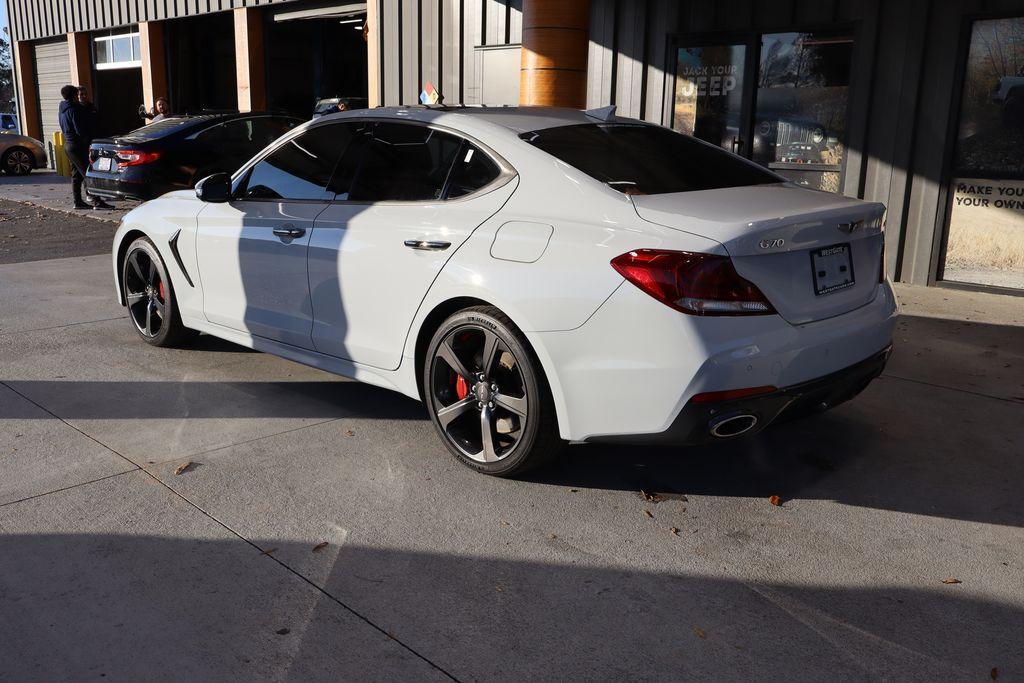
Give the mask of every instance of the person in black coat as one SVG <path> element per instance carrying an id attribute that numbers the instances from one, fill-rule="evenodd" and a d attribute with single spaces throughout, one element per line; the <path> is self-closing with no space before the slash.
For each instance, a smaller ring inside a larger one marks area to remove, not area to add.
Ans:
<path id="1" fill-rule="evenodd" d="M 59 106 L 58 116 L 60 128 L 64 136 L 64 150 L 72 166 L 72 188 L 74 209 L 108 209 L 112 207 L 101 200 L 92 198 L 87 195 L 83 198 L 82 189 L 89 164 L 89 147 L 94 136 L 96 121 L 96 111 L 94 106 L 81 102 L 79 89 L 72 85 L 65 85 L 61 90 L 62 101 Z"/>

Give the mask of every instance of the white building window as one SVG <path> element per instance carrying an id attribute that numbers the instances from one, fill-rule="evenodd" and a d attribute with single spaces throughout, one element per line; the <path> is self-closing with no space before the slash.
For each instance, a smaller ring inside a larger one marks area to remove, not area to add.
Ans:
<path id="1" fill-rule="evenodd" d="M 94 34 L 94 43 L 95 65 L 98 70 L 130 68 L 141 68 L 141 57 L 139 31 L 135 26 L 118 29 L 114 29 L 100 34 Z"/>

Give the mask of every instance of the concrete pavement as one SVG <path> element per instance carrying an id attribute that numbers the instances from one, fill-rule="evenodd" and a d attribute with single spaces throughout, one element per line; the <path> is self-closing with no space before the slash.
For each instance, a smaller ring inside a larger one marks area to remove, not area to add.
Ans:
<path id="1" fill-rule="evenodd" d="M 127 201 L 113 202 L 114 210 L 91 211 L 81 211 L 72 209 L 70 178 L 58 174 L 54 171 L 46 169 L 34 171 L 27 176 L 0 176 L 0 198 L 41 207 L 52 210 L 107 222 L 118 223 L 126 212 L 137 206 L 139 202 Z"/>
<path id="2" fill-rule="evenodd" d="M 279 679 L 541 679 L 821 678 L 982 679 L 997 667 L 1001 681 L 1024 677 L 1024 502 L 1024 299 L 934 289 L 900 288 L 904 312 L 890 368 L 860 398 L 824 415 L 720 447 L 679 450 L 575 445 L 551 468 L 523 481 L 490 480 L 456 464 L 439 443 L 419 403 L 206 337 L 189 350 L 157 350 L 140 343 L 113 298 L 107 256 L 0 265 L 0 642 L 5 643 L 5 672 L 18 679 L 59 677 Z M 661 494 L 658 501 L 642 499 L 639 490 Z"/>

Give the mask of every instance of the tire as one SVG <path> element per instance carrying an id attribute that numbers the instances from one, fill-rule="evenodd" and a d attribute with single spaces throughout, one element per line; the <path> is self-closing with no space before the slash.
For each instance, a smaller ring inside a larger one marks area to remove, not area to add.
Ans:
<path id="1" fill-rule="evenodd" d="M 35 167 L 34 159 L 32 153 L 28 150 L 22 147 L 12 147 L 5 152 L 0 160 L 0 166 L 7 175 L 18 176 L 28 175 Z"/>
<path id="2" fill-rule="evenodd" d="M 159 347 L 177 346 L 194 336 L 195 332 L 183 326 L 176 303 L 173 287 L 162 258 L 152 241 L 145 237 L 140 237 L 131 243 L 121 264 L 121 281 L 122 293 L 126 301 L 130 320 L 136 332 L 146 343 Z"/>
<path id="3" fill-rule="evenodd" d="M 1003 124 L 1005 128 L 1018 128 L 1024 126 L 1024 93 L 1015 91 L 1008 96 L 1003 106 Z"/>
<path id="4" fill-rule="evenodd" d="M 553 401 L 539 361 L 524 337 L 507 316 L 492 306 L 479 306 L 460 311 L 449 317 L 436 332 L 427 348 L 423 373 L 424 400 L 441 439 L 457 460 L 477 471 L 499 477 L 518 475 L 544 464 L 561 450 L 563 443 L 559 436 Z M 485 355 L 489 355 L 489 363 L 482 362 Z M 484 439 L 490 436 L 490 448 Z"/>

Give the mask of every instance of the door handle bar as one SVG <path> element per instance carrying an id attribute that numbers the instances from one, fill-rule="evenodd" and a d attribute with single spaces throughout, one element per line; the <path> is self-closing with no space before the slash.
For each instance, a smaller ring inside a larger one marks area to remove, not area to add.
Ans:
<path id="1" fill-rule="evenodd" d="M 404 246 L 417 250 L 436 251 L 441 251 L 450 247 L 452 243 L 445 241 L 413 240 L 404 240 Z"/>
<path id="2" fill-rule="evenodd" d="M 281 227 L 273 228 L 273 235 L 284 238 L 294 238 L 303 236 L 305 233 L 305 229 L 292 226 L 285 226 Z"/>

